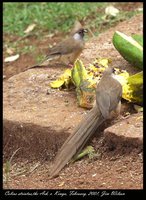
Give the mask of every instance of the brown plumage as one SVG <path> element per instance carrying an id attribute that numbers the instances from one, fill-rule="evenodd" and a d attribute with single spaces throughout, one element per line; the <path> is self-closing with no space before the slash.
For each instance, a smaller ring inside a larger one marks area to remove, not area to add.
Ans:
<path id="1" fill-rule="evenodd" d="M 69 65 L 73 65 L 76 60 L 82 52 L 84 48 L 85 44 L 84 39 L 84 33 L 88 31 L 87 30 L 86 28 L 85 30 L 79 22 L 76 22 L 68 38 L 64 39 L 64 40 L 57 44 L 53 47 L 49 49 L 49 52 L 45 58 L 42 62 L 36 65 L 29 67 L 27 70 L 29 69 L 36 68 L 44 66 L 47 66 L 51 64 L 56 64 Z"/>
<path id="2" fill-rule="evenodd" d="M 84 29 L 80 29 L 74 34 L 77 34 L 81 36 L 81 38 L 79 39 L 74 39 L 74 36 L 72 36 L 59 43 L 55 46 L 50 49 L 49 52 L 49 53 L 44 60 L 40 65 L 40 66 L 44 66 L 49 64 L 49 63 L 55 59 L 55 62 L 62 63 L 67 65 L 70 64 L 74 64 L 74 63 L 81 53 L 83 51 L 84 47 L 84 42 L 83 38 L 84 34 Z"/>
<path id="3" fill-rule="evenodd" d="M 122 94 L 122 87 L 120 83 L 113 77 L 113 68 L 108 67 L 105 71 L 102 78 L 98 84 L 97 83 L 96 96 L 96 102 L 95 106 L 91 109 L 85 118 L 82 120 L 74 131 L 67 139 L 59 151 L 55 159 L 50 176 L 51 178 L 57 176 L 61 169 L 69 162 L 71 158 L 81 151 L 84 146 L 89 139 L 96 131 L 100 124 L 102 124 L 110 115 L 111 111 L 116 110 L 117 107 L 120 102 L 120 101 Z"/>

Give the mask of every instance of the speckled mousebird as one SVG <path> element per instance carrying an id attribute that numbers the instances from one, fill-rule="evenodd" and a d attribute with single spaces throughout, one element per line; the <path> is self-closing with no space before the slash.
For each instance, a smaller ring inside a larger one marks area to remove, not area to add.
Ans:
<path id="1" fill-rule="evenodd" d="M 83 28 L 83 26 L 79 23 L 81 22 L 76 21 L 74 26 L 69 36 L 65 39 L 59 43 L 55 44 L 57 45 L 49 49 L 49 52 L 46 57 L 40 64 L 33 66 L 27 69 L 42 67 L 40 66 L 46 66 L 53 63 L 57 63 L 65 65 L 70 65 L 72 66 L 78 57 L 79 57 L 83 50 L 85 45 L 84 38 L 84 33 L 88 32 L 87 31 L 87 29 Z"/>
<path id="2" fill-rule="evenodd" d="M 74 131 L 67 139 L 61 148 L 58 152 L 53 165 L 52 169 L 50 173 L 50 178 L 56 177 L 59 173 L 62 168 L 69 162 L 71 158 L 80 152 L 87 142 L 92 135 L 96 132 L 98 128 L 104 121 L 110 117 L 110 114 L 118 108 L 118 112 L 119 110 L 119 106 L 121 102 L 122 91 L 122 87 L 118 80 L 117 81 L 114 77 L 114 68 L 110 67 L 108 67 L 104 72 L 102 77 L 100 81 L 97 85 L 96 94 L 96 101 L 94 105 L 94 106 L 85 117 L 79 124 Z"/>

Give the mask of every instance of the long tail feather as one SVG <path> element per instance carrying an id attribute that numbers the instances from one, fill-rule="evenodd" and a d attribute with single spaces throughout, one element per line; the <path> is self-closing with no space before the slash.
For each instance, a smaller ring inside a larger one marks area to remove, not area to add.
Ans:
<path id="1" fill-rule="evenodd" d="M 101 114 L 97 107 L 98 106 L 96 106 L 91 109 L 91 110 L 87 115 L 79 124 L 73 133 L 67 139 L 59 151 L 55 159 L 50 176 L 51 178 L 57 176 L 60 171 L 70 160 L 73 156 L 80 152 L 88 140 L 95 132 L 98 127 L 104 120 L 104 119 Z"/>

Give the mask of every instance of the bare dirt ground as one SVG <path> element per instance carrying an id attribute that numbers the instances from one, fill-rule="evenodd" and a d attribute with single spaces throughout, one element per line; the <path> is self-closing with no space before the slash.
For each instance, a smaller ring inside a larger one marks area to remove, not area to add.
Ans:
<path id="1" fill-rule="evenodd" d="M 20 74 L 13 77 L 12 76 L 22 71 L 28 67 L 35 64 L 35 58 L 30 54 L 25 54 L 16 61 L 11 64 L 5 64 L 4 69 L 4 75 L 6 75 L 6 79 L 4 79 L 4 170 L 5 168 L 5 163 L 12 155 L 15 150 L 20 148 L 12 161 L 8 181 L 4 181 L 3 187 L 6 189 L 143 189 L 143 171 L 142 140 L 138 143 L 134 141 L 139 141 L 139 136 L 133 140 L 133 135 L 137 132 L 142 134 L 142 114 L 134 114 L 137 116 L 131 121 L 126 123 L 131 123 L 132 127 L 129 133 L 124 138 L 120 136 L 120 129 L 115 143 L 115 137 L 110 140 L 103 131 L 109 124 L 122 123 L 120 118 L 101 127 L 99 137 L 95 135 L 89 142 L 95 149 L 96 155 L 92 159 L 87 157 L 83 159 L 71 164 L 63 169 L 57 178 L 49 180 L 49 170 L 56 153 L 65 140 L 87 111 L 77 106 L 75 91 L 59 91 L 50 90 L 50 94 L 46 96 L 46 91 L 48 84 L 52 79 L 62 73 L 63 69 L 54 68 L 48 69 L 35 69 Z M 114 66 L 125 69 L 134 74 L 137 70 L 132 68 L 116 51 L 112 45 L 111 39 L 115 30 L 121 31 L 127 34 L 136 33 L 142 33 L 142 15 L 137 15 L 131 19 L 121 23 L 102 34 L 97 38 L 92 38 L 87 42 L 85 50 L 80 58 L 87 65 L 93 61 L 96 57 L 111 57 L 113 61 Z M 41 41 L 37 41 L 34 36 L 27 39 L 26 43 L 34 42 L 39 47 L 36 52 L 36 56 L 40 53 L 45 53 L 49 42 L 53 43 L 52 39 L 45 38 Z M 135 112 L 132 105 L 124 101 L 122 104 L 122 116 L 125 116 L 128 111 L 132 117 Z M 41 86 L 40 91 L 35 91 L 35 81 L 27 83 L 32 74 L 38 75 L 38 82 Z M 14 88 L 13 98 L 9 99 L 10 91 L 11 87 Z M 31 99 L 23 99 L 22 89 L 26 89 L 25 95 Z M 4 38 L 5 41 L 14 39 L 7 35 Z M 127 130 L 127 126 L 124 121 L 122 129 Z M 47 74 L 47 76 L 39 77 L 40 74 Z M 32 91 L 35 98 L 31 100 Z M 137 126 L 137 119 L 141 120 Z M 135 126 L 141 128 L 136 131 Z M 28 84 L 31 89 L 28 92 Z M 40 96 L 34 95 L 38 92 Z M 55 37 L 55 42 L 59 39 Z M 49 112 L 46 108 L 50 108 Z"/>

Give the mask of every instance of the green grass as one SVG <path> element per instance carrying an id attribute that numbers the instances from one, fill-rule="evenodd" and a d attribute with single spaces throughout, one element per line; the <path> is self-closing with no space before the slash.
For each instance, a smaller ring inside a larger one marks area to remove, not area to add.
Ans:
<path id="1" fill-rule="evenodd" d="M 71 28 L 73 24 L 76 19 L 81 20 L 85 25 L 87 24 L 89 28 L 96 28 L 96 33 L 100 32 L 101 26 L 104 22 L 103 16 L 105 7 L 111 4 L 102 2 L 98 3 L 80 2 L 76 3 L 70 2 L 57 2 L 53 3 L 43 2 L 38 3 L 22 2 L 8 3 L 4 2 L 3 5 L 3 29 L 4 33 L 12 34 L 20 36 L 24 36 L 24 31 L 27 27 L 29 25 L 33 23 L 37 25 L 35 29 L 35 33 L 37 33 L 41 38 L 40 34 L 44 32 L 53 33 L 57 31 L 62 32 L 66 32 Z M 109 21 L 109 25 L 118 21 L 124 16 L 124 18 L 133 16 L 136 13 L 132 12 L 122 12 L 118 17 L 113 19 Z"/>
<path id="2" fill-rule="evenodd" d="M 75 19 L 83 20 L 86 16 L 88 16 L 92 13 L 96 12 L 97 7 L 102 7 L 106 6 L 106 4 L 96 3 L 46 3 L 5 3 L 3 4 L 4 12 L 3 18 L 4 26 L 4 32 L 16 34 L 20 35 L 24 35 L 24 31 L 27 27 L 29 25 L 33 23 L 37 23 L 37 30 L 41 29 L 46 30 L 50 32 L 53 32 L 57 30 L 60 31 L 66 31 L 71 27 L 74 22 Z"/>
<path id="3" fill-rule="evenodd" d="M 8 187 L 8 183 L 10 178 L 11 166 L 12 160 L 15 155 L 21 148 L 17 148 L 19 149 L 15 150 L 15 152 L 13 152 L 13 153 L 9 160 L 8 159 L 4 165 L 3 170 L 4 171 L 3 175 L 3 179 L 6 183 Z"/>

